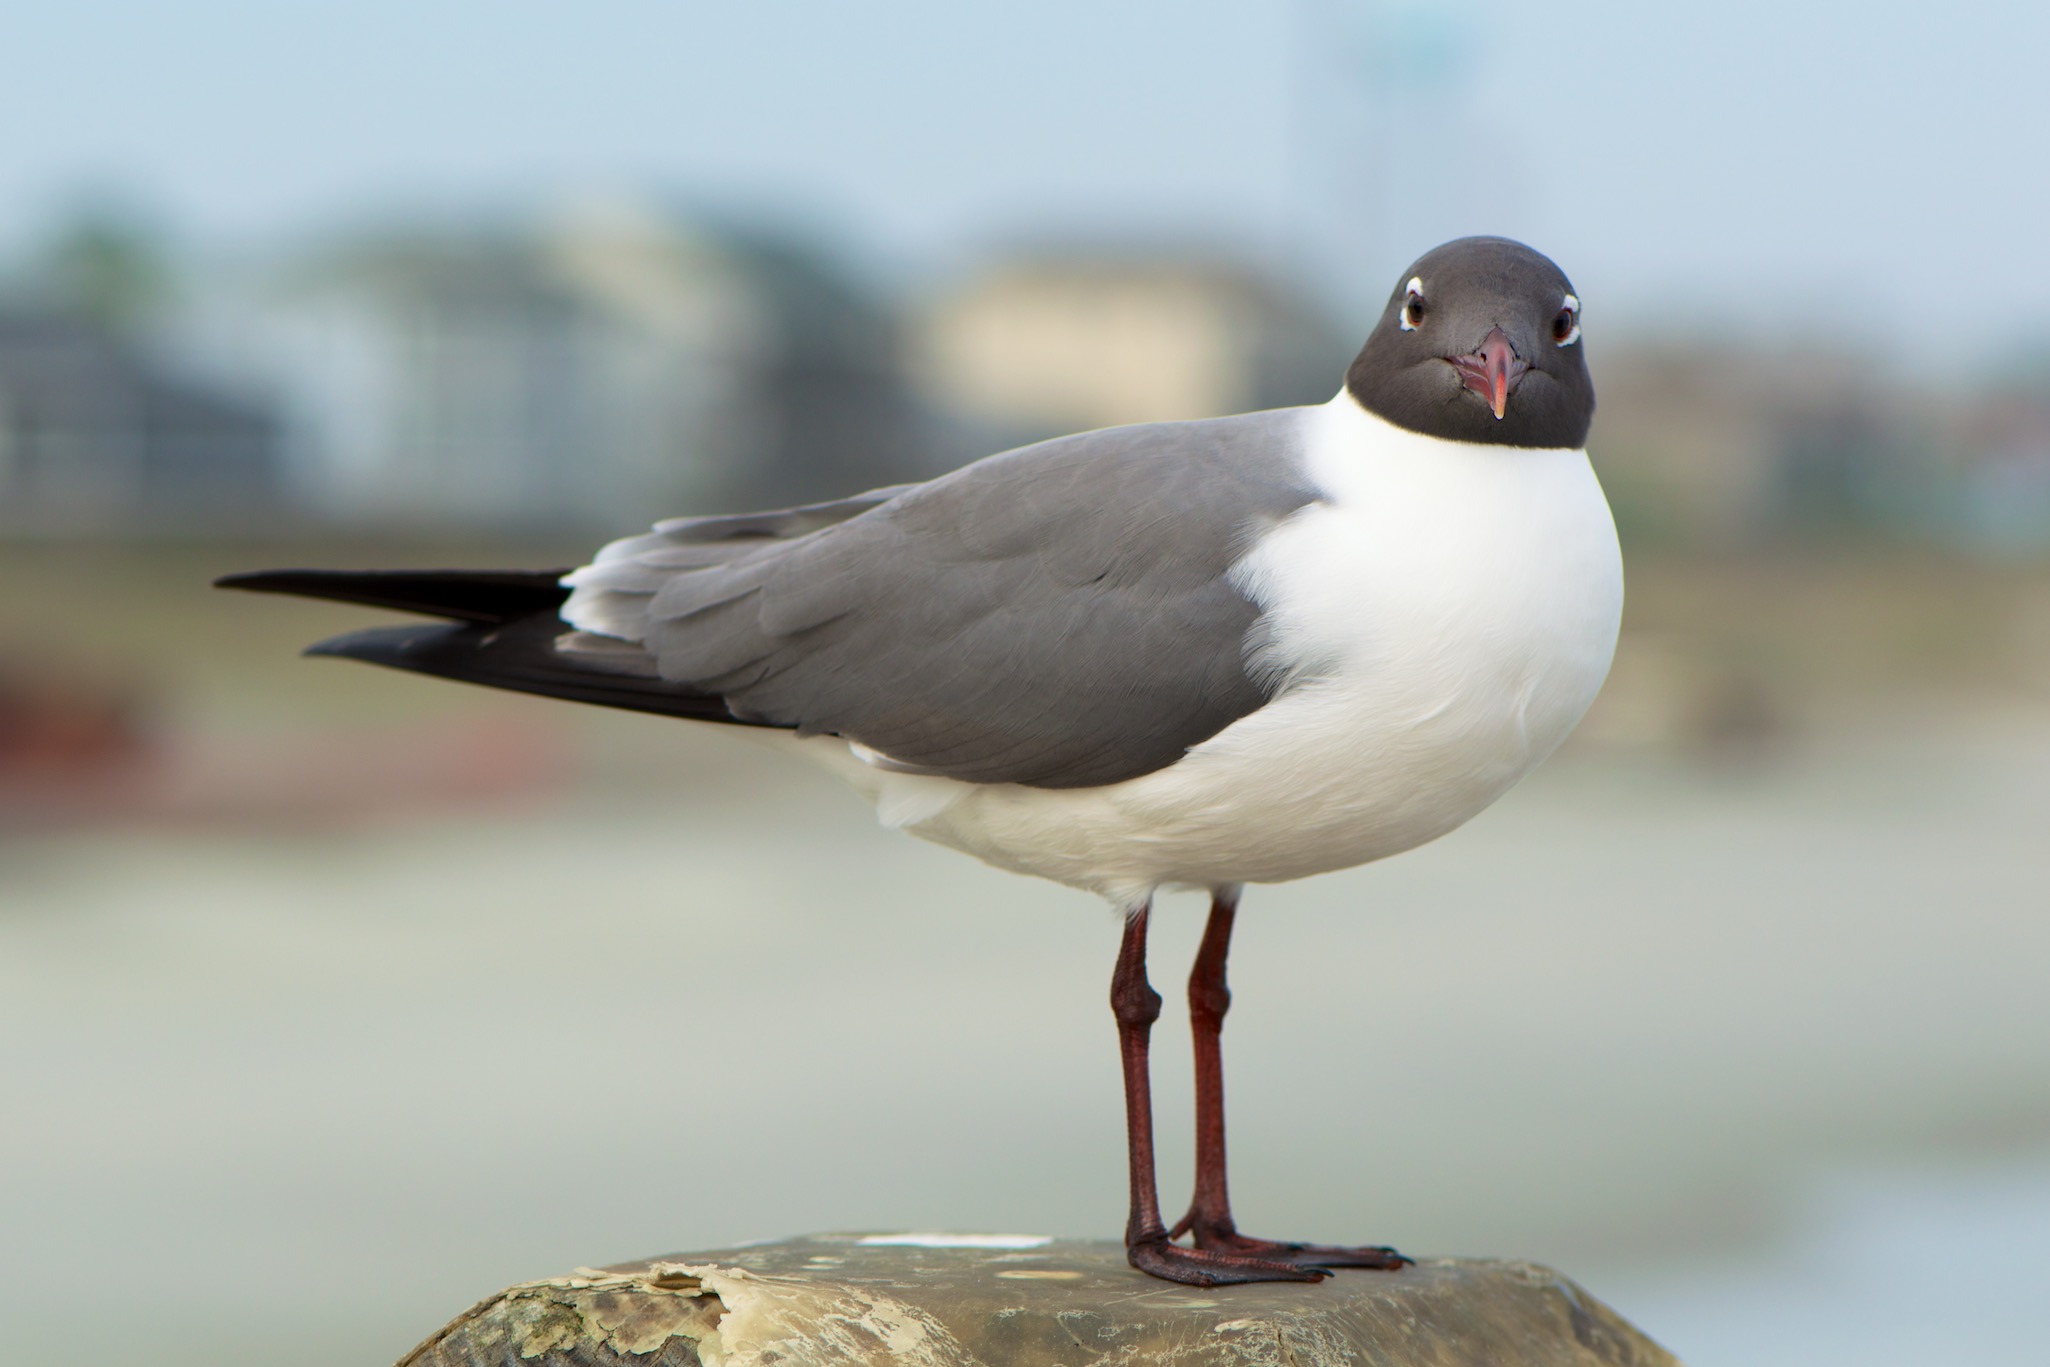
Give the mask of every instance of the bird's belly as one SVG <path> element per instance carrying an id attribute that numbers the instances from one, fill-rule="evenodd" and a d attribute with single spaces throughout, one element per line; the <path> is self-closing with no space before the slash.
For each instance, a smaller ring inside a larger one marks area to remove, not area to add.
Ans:
<path id="1" fill-rule="evenodd" d="M 1368 862 L 1424 843 L 1455 828 L 1493 802 L 1561 742 L 1590 704 L 1608 669 L 1621 614 L 1621 565 L 1607 508 L 1583 454 L 1511 451 L 1519 466 L 1478 448 L 1473 470 L 1440 471 L 1426 491 L 1403 490 L 1407 520 L 1337 503 L 1314 506 L 1264 541 L 1242 577 L 1248 590 L 1272 611 L 1271 662 L 1288 676 L 1274 701 L 1196 747 L 1179 763 L 1123 783 L 1079 791 L 955 785 L 939 810 L 904 821 L 913 832 L 1009 867 L 1134 903 L 1157 886 L 1280 881 Z"/>
<path id="2" fill-rule="evenodd" d="M 1453 830 L 1497 799 L 1562 740 L 1581 707 L 1559 705 L 1561 691 L 1593 693 L 1593 683 L 1525 678 L 1508 677 L 1396 708 L 1382 692 L 1325 682 L 1303 686 L 1192 751 L 1188 759 L 1153 774 L 1103 789 L 1054 791 L 1002 786 L 966 791 L 932 818 L 909 825 L 911 832 L 973 853 L 989 862 L 1135 903 L 1156 887 L 1278 882 L 1362 864 L 1415 847 Z"/>

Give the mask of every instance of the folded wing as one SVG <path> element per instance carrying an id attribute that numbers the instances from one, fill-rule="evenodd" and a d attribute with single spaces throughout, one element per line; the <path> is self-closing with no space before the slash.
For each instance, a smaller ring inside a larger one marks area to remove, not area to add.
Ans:
<path id="1" fill-rule="evenodd" d="M 650 672 L 659 683 L 722 700 L 736 720 L 846 736 L 894 767 L 973 781 L 1071 788 L 1116 782 L 1161 768 L 1267 701 L 1268 689 L 1246 663 L 1258 632 L 1258 610 L 1232 583 L 1228 572 L 1256 536 L 1313 498 L 1298 472 L 1299 409 L 1199 422 L 1110 429 L 1004 453 L 927 484 L 880 492 L 865 506 L 838 504 L 754 518 L 685 520 L 608 547 L 592 565 L 571 573 L 562 618 L 577 630 L 556 644 L 565 661 L 597 670 Z"/>

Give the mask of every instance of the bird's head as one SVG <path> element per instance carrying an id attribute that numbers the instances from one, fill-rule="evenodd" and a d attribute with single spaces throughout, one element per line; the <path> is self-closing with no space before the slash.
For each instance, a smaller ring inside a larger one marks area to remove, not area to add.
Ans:
<path id="1" fill-rule="evenodd" d="M 1448 242 L 1416 260 L 1397 283 L 1383 314 L 1347 373 L 1346 388 L 1363 407 L 1402 427 L 1438 438 L 1532 448 L 1578 448 L 1585 443 L 1596 403 L 1582 345 L 1579 300 L 1567 278 L 1549 259 L 1521 244 L 1504 238 L 1472 237 Z"/>

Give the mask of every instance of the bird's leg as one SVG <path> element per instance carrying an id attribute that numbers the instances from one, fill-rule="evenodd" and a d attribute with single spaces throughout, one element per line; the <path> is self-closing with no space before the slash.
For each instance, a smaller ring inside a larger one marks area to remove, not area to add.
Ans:
<path id="1" fill-rule="evenodd" d="M 1192 1232 L 1197 1249 L 1316 1267 L 1354 1267 L 1394 1269 L 1411 1261 L 1388 1247 L 1325 1246 L 1254 1238 L 1239 1234 L 1231 1213 L 1228 1190 L 1220 1028 L 1231 1001 L 1225 972 L 1238 898 L 1237 887 L 1216 889 L 1205 931 L 1187 984 L 1194 1052 L 1196 1115 L 1196 1162 L 1194 1192 L 1189 1210 L 1170 1231 L 1170 1238 Z"/>
<path id="2" fill-rule="evenodd" d="M 1149 1069 L 1150 1028 L 1160 1014 L 1161 999 L 1147 980 L 1144 966 L 1150 906 L 1143 906 L 1128 918 L 1111 987 L 1111 1004 L 1118 1024 L 1127 1116 L 1130 1201 L 1126 1238 L 1128 1261 L 1139 1270 L 1167 1280 L 1203 1286 L 1260 1281 L 1317 1281 L 1327 1274 L 1317 1267 L 1230 1252 L 1188 1248 L 1172 1243 L 1160 1215 L 1156 1185 Z"/>
<path id="3" fill-rule="evenodd" d="M 1193 1043 L 1196 1114 L 1196 1158 L 1194 1191 L 1190 1209 L 1170 1232 L 1175 1237 L 1194 1230 L 1199 1244 L 1237 1237 L 1229 1204 L 1221 1052 L 1221 1026 L 1231 1000 L 1226 977 L 1226 964 L 1237 901 L 1236 887 L 1214 892 L 1209 917 L 1187 985 Z"/>

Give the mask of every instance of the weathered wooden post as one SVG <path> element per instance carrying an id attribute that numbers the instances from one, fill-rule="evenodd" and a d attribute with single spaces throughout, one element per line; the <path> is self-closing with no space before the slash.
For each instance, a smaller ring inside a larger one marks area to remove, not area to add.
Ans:
<path id="1" fill-rule="evenodd" d="M 623 1264 L 514 1286 L 475 1305 L 402 1359 L 400 1367 L 949 1367 L 1078 1367 L 1089 1363 L 1227 1367 L 1678 1367 L 1675 1359 L 1569 1280 L 1532 1263 L 1427 1258 L 1398 1272 L 1344 1271 L 1317 1285 L 1271 1283 L 1206 1289 L 1162 1282 L 1130 1270 L 1120 1244 L 1016 1239 L 965 1247 L 939 1236 L 828 1235 Z"/>

